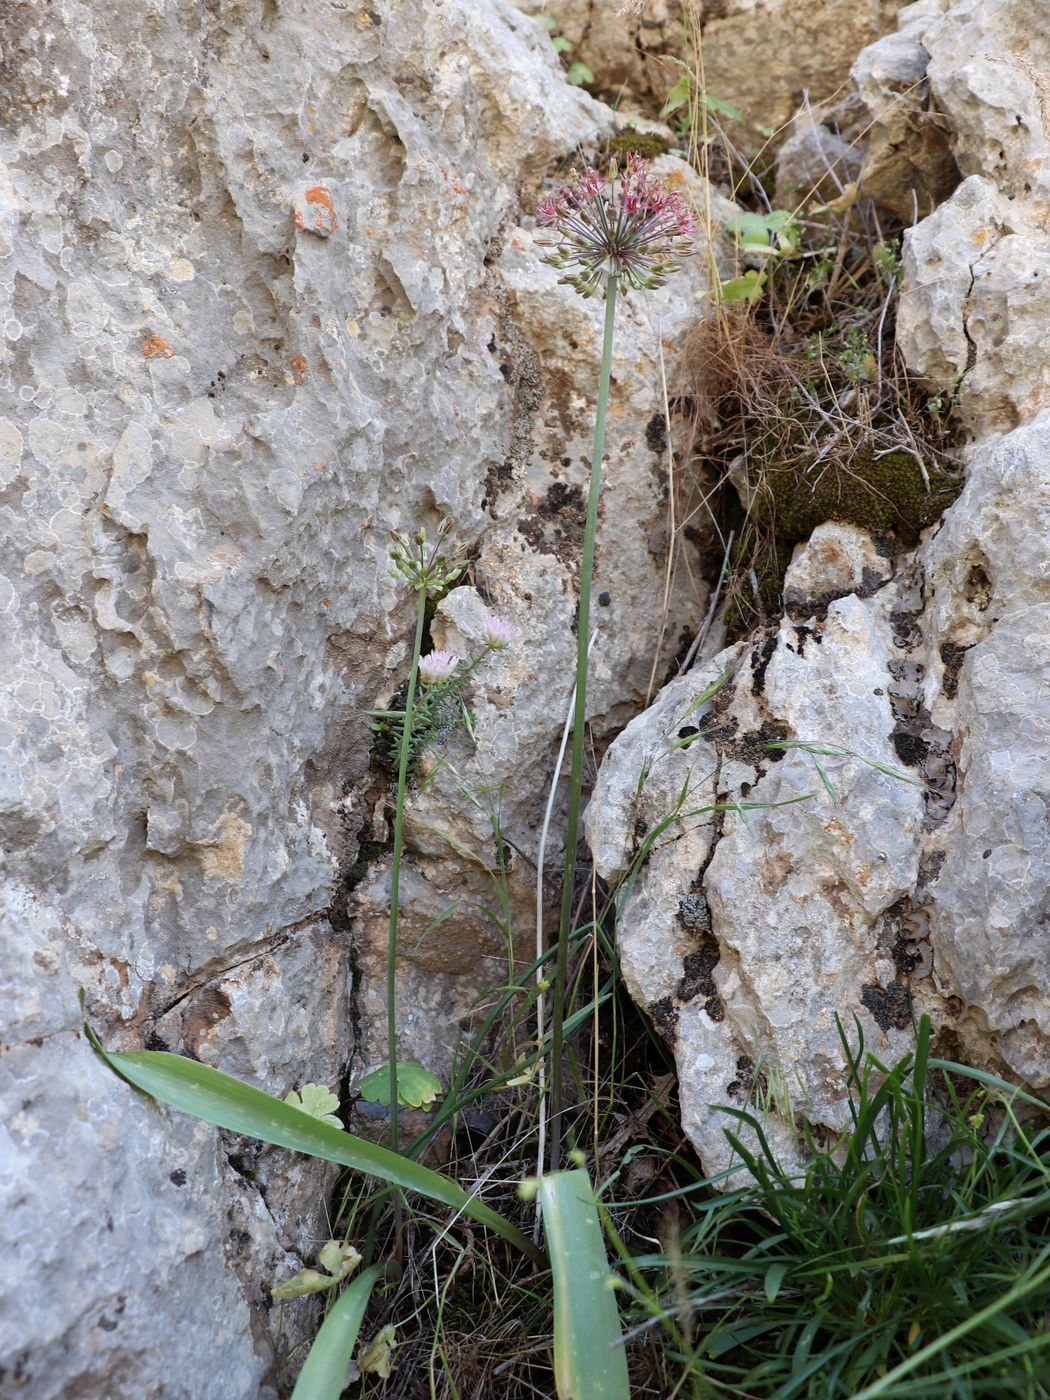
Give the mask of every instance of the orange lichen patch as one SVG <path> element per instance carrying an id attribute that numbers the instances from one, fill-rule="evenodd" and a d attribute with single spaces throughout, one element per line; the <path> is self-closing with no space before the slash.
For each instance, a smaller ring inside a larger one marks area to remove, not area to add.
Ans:
<path id="1" fill-rule="evenodd" d="M 855 841 L 855 835 L 837 818 L 833 818 L 824 825 L 824 829 L 827 834 L 838 839 L 842 845 L 847 847 Z"/>
<path id="2" fill-rule="evenodd" d="M 819 885 L 820 892 L 827 902 L 846 923 L 852 925 L 856 910 L 848 898 L 846 889 L 835 879 L 829 877 L 820 880 Z"/>
<path id="3" fill-rule="evenodd" d="M 327 187 L 319 185 L 306 190 L 304 198 L 308 207 L 305 213 L 298 208 L 295 213 L 296 224 L 300 228 L 326 236 L 333 234 L 338 226 L 330 191 Z"/>
<path id="4" fill-rule="evenodd" d="M 322 599 L 322 603 L 325 608 L 330 608 L 332 605 L 332 600 L 329 596 Z"/>
<path id="5" fill-rule="evenodd" d="M 972 236 L 972 242 L 978 246 L 983 246 L 988 240 L 990 236 L 990 229 L 983 227 L 976 230 Z"/>
<path id="6" fill-rule="evenodd" d="M 203 1042 L 207 1042 L 214 1027 L 229 1016 L 231 1011 L 231 1001 L 225 991 L 217 987 L 205 987 L 195 994 L 190 1000 L 182 1018 L 182 1038 L 184 1047 L 194 1056 L 198 1055 Z"/>
<path id="7" fill-rule="evenodd" d="M 248 839 L 252 836 L 252 827 L 246 822 L 227 811 L 217 823 L 217 837 L 212 843 L 198 847 L 196 852 L 206 880 L 222 880 L 231 884 L 238 884 L 243 880 L 245 851 Z"/>
<path id="8" fill-rule="evenodd" d="M 301 385 L 305 383 L 308 373 L 308 362 L 306 357 L 302 355 L 296 355 L 291 358 L 289 362 L 296 384 Z"/>
<path id="9" fill-rule="evenodd" d="M 791 856 L 785 851 L 781 850 L 770 856 L 763 864 L 761 872 L 761 882 L 764 892 L 769 896 L 773 896 L 784 886 L 792 872 L 793 866 Z"/>
<path id="10" fill-rule="evenodd" d="M 168 341 L 156 334 L 151 332 L 145 338 L 142 343 L 142 353 L 146 359 L 158 358 L 172 358 L 176 353 L 175 347 Z"/>

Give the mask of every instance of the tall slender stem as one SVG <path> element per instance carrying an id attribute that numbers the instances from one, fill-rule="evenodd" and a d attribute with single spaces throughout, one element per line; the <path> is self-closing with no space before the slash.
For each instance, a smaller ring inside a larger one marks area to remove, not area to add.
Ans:
<path id="1" fill-rule="evenodd" d="M 568 949 L 571 929 L 585 738 L 590 602 L 595 540 L 611 370 L 615 312 L 618 280 L 612 275 L 607 282 L 605 323 L 593 452 L 581 568 L 577 634 L 576 696 L 574 714 L 568 821 L 555 976 L 551 1060 L 551 1121 L 550 1170 L 558 1170 L 561 1153 L 561 1116 L 563 1105 L 563 1030 Z"/>
<path id="2" fill-rule="evenodd" d="M 403 848 L 404 812 L 414 713 L 416 683 L 425 621 L 427 589 L 423 587 L 418 590 L 418 605 L 415 634 L 401 736 L 394 827 L 394 837 L 391 880 L 391 900 L 387 963 L 387 1039 L 390 1080 L 390 1146 L 395 1153 L 399 1151 L 397 1053 L 396 976 L 400 868 Z"/>

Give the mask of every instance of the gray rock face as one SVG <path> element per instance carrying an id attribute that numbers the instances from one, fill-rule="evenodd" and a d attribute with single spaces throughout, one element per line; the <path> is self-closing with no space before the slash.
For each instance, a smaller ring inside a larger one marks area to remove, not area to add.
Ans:
<path id="1" fill-rule="evenodd" d="M 236 1144 L 145 1103 L 96 1063 L 78 1028 L 77 987 L 108 1045 L 180 1049 L 281 1094 L 309 1079 L 338 1087 L 351 1062 L 349 942 L 358 941 L 367 973 L 371 926 L 385 924 L 386 904 L 348 909 L 340 885 L 364 837 L 386 843 L 383 780 L 371 781 L 366 709 L 391 696 L 404 674 L 410 601 L 386 575 L 387 531 L 456 518 L 458 539 L 479 557 L 475 578 L 507 612 L 548 602 L 569 634 L 575 581 L 573 501 L 595 356 L 593 324 L 538 261 L 527 231 L 507 236 L 559 160 L 595 135 L 609 114 L 563 81 L 545 34 L 506 4 L 330 6 L 88 7 L 66 0 L 41 13 L 32 3 L 7 6 L 0 21 L 6 100 L 0 139 L 0 324 L 8 350 L 0 368 L 0 688 L 0 882 L 8 926 L 0 1000 L 5 1265 L 0 1268 L 0 1385 L 28 1397 L 270 1395 L 276 1370 L 266 1288 L 296 1265 L 321 1228 L 327 1169 Z M 626 312 L 617 374 L 624 405 L 609 472 L 631 516 L 600 566 L 622 625 L 595 696 L 599 715 L 643 687 L 660 610 L 666 455 L 657 350 L 669 304 Z M 535 748 L 521 799 L 524 823 L 561 727 L 540 675 L 521 733 Z M 406 1013 L 405 1051 L 449 1054 L 454 1041 Z M 677 588 L 668 617 L 665 655 L 704 600 Z M 431 879 L 421 812 L 406 877 L 410 891 Z M 439 894 L 470 895 L 468 862 L 448 866 Z M 405 1000 L 414 1005 L 430 971 L 405 961 Z M 512 695 L 495 667 L 487 681 L 495 715 Z M 266 1188 L 266 1198 L 227 1164 L 228 1152 Z M 463 969 L 444 948 L 446 989 Z"/>
<path id="2" fill-rule="evenodd" d="M 909 1044 L 914 1006 L 951 1034 L 971 1060 L 1041 1090 L 1050 1083 L 1046 969 L 1050 963 L 1047 723 L 1048 414 L 975 454 L 965 490 L 930 541 L 893 571 L 856 570 L 858 589 L 838 598 L 859 545 L 853 527 L 826 525 L 801 549 L 787 576 L 794 593 L 789 617 L 767 638 L 736 647 L 667 687 L 608 750 L 587 818 L 599 872 L 613 881 L 630 869 L 640 830 L 663 829 L 620 912 L 618 940 L 627 983 L 676 1048 L 685 1126 L 711 1172 L 729 1169 L 733 1159 L 716 1103 L 747 1102 L 790 1161 L 798 1116 L 832 1131 L 845 1127 L 846 1067 L 835 1016 L 851 1031 L 856 1014 L 868 1045 L 892 1060 Z M 690 796 L 679 816 L 674 810 L 685 785 Z"/>
<path id="3" fill-rule="evenodd" d="M 8 5 L 0 19 L 6 102 L 0 135 L 0 519 L 0 888 L 10 929 L 0 990 L 4 1264 L 0 1265 L 0 1376 L 26 1397 L 270 1396 L 278 1379 L 268 1287 L 297 1268 L 323 1231 L 329 1168 L 228 1139 L 146 1104 L 96 1062 L 79 1031 L 78 987 L 107 1046 L 187 1052 L 280 1095 L 310 1079 L 337 1088 L 386 1056 L 380 1037 L 389 892 L 388 775 L 373 763 L 366 711 L 396 695 L 407 661 L 412 601 L 387 575 L 388 532 L 453 519 L 474 571 L 444 604 L 433 637 L 465 648 L 490 606 L 516 619 L 525 635 L 477 684 L 478 744 L 448 748 L 471 793 L 514 792 L 502 816 L 508 835 L 531 853 L 571 679 L 579 520 L 599 351 L 598 309 L 572 296 L 540 262 L 527 214 L 542 186 L 612 115 L 564 80 L 544 31 L 503 1 L 357 8 L 256 3 L 147 8 L 60 3 Z M 676 293 L 624 305 L 618 339 L 608 457 L 609 504 L 599 534 L 599 618 L 606 621 L 593 694 L 596 726 L 621 724 L 707 603 L 682 567 L 669 580 L 668 426 L 662 376 L 707 271 L 702 249 Z M 492 831 L 461 788 L 414 795 L 406 861 L 401 1053 L 445 1068 L 479 987 L 504 980 L 505 949 L 475 905 L 491 895 Z M 308 1301 L 281 1316 L 285 1348 L 315 1321 Z M 453 903 L 464 911 L 429 942 L 417 936 Z M 670 160 L 663 175 L 689 184 L 687 168 Z"/>
<path id="4" fill-rule="evenodd" d="M 907 220 L 949 194 L 953 183 L 947 161 L 965 177 L 953 194 L 906 234 L 898 336 L 908 366 L 942 392 L 957 397 L 960 417 L 976 442 L 1013 429 L 1050 406 L 1050 371 L 1043 345 L 1050 308 L 1044 273 L 1050 242 L 1050 134 L 1043 75 L 1050 63 L 1050 38 L 1023 0 L 956 0 L 922 0 L 902 11 L 900 32 L 867 48 L 852 71 L 874 124 L 862 180 L 863 188 Z"/>
<path id="5" fill-rule="evenodd" d="M 1007 0 L 922 0 L 902 11 L 900 31 L 863 50 L 852 72 L 873 123 L 861 188 L 907 217 L 947 198 L 906 234 L 897 338 L 910 368 L 957 401 L 971 436 L 965 491 L 917 549 L 894 557 L 852 526 L 824 524 L 797 551 L 785 579 L 786 616 L 778 627 L 672 682 L 607 751 L 587 818 L 597 867 L 609 880 L 635 875 L 618 915 L 619 956 L 632 991 L 675 1047 L 685 1125 L 711 1172 L 729 1169 L 735 1159 L 714 1103 L 747 1103 L 787 1161 L 795 1151 L 800 1118 L 834 1133 L 845 1125 L 846 1064 L 835 1016 L 850 1030 L 856 1015 L 867 1044 L 892 1059 L 909 1044 L 913 1015 L 926 1010 L 955 1052 L 1039 1091 L 1050 1086 L 1047 782 L 1050 361 L 1045 345 L 1047 240 L 1045 102 L 1030 8 Z M 933 129 L 923 115 L 927 83 L 940 114 Z M 644 866 L 640 833 L 658 833 Z"/>
<path id="6" fill-rule="evenodd" d="M 951 721 L 958 774 L 957 799 L 942 831 L 943 864 L 931 891 L 930 929 L 939 983 L 966 1006 L 975 1024 L 967 1033 L 976 1044 L 992 1044 L 1017 1078 L 1042 1091 L 1050 1087 L 1050 1002 L 1047 995 L 1047 969 L 1050 964 L 1050 857 L 1046 821 L 1050 792 L 1050 628 L 1046 616 L 1050 585 L 1050 415 L 1045 415 L 979 453 L 972 462 L 967 487 L 929 548 L 930 613 L 942 704 L 955 710 Z"/>

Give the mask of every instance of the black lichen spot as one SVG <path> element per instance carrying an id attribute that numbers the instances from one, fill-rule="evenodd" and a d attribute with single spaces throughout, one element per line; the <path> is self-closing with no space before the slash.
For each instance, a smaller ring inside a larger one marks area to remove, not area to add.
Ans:
<path id="1" fill-rule="evenodd" d="M 943 677 L 942 690 L 945 698 L 955 698 L 958 691 L 958 680 L 965 654 L 971 647 L 945 641 L 940 648 L 940 655 L 945 668 Z"/>
<path id="2" fill-rule="evenodd" d="M 927 757 L 929 750 L 929 743 L 919 735 L 910 732 L 903 728 L 899 727 L 893 730 L 890 737 L 896 753 L 901 762 L 908 766 L 919 766 Z"/>
<path id="3" fill-rule="evenodd" d="M 902 982 L 894 982 L 887 989 L 875 984 L 868 984 L 863 987 L 861 995 L 861 1002 L 872 1015 L 881 1030 L 885 1031 L 891 1028 L 904 1029 L 911 1023 L 911 1003 L 907 985 Z"/>
<path id="4" fill-rule="evenodd" d="M 678 910 L 678 918 L 685 928 L 693 930 L 699 929 L 709 933 L 711 926 L 711 918 L 710 911 L 704 892 L 693 890 L 680 900 Z"/>
<path id="5" fill-rule="evenodd" d="M 922 956 L 913 943 L 900 933 L 894 942 L 891 953 L 895 965 L 901 977 L 907 978 L 922 961 Z"/>
<path id="6" fill-rule="evenodd" d="M 599 606 L 606 607 L 610 606 L 612 600 L 611 595 L 608 591 L 602 591 L 598 597 Z"/>
<path id="7" fill-rule="evenodd" d="M 746 1100 L 750 1093 L 754 1083 L 754 1065 L 748 1056 L 743 1055 L 737 1058 L 736 1065 L 737 1077 L 727 1085 L 725 1091 L 728 1096 Z"/>
<path id="8" fill-rule="evenodd" d="M 673 1002 L 672 998 L 668 996 L 649 1004 L 648 1011 L 655 1027 L 667 1043 L 674 1049 L 677 1037 L 678 1011 Z"/>
<path id="9" fill-rule="evenodd" d="M 699 734 L 700 730 L 697 726 L 685 725 L 678 730 L 677 735 L 678 739 L 685 739 Z"/>
<path id="10" fill-rule="evenodd" d="M 169 1174 L 169 1181 L 176 1186 L 180 1187 L 186 1184 L 187 1179 L 187 1175 L 185 1171 L 181 1169 L 177 1169 Z"/>
<path id="11" fill-rule="evenodd" d="M 777 634 L 772 632 L 761 644 L 754 647 L 751 654 L 751 664 L 753 676 L 752 685 L 752 693 L 756 696 L 763 694 L 765 682 L 765 675 L 777 645 Z"/>
<path id="12" fill-rule="evenodd" d="M 582 487 L 577 484 L 569 484 L 555 481 L 551 483 L 545 498 L 538 505 L 537 512 L 541 517 L 552 518 L 566 512 L 576 516 L 581 525 L 585 514 L 585 505 Z"/>
<path id="13" fill-rule="evenodd" d="M 725 1009 L 723 1001 L 719 997 L 715 996 L 704 1002 L 704 1010 L 710 1018 L 712 1022 L 719 1023 L 725 1020 Z"/>
<path id="14" fill-rule="evenodd" d="M 676 988 L 676 996 L 680 1002 L 687 1003 L 699 995 L 709 998 L 716 996 L 716 988 L 712 974 L 720 959 L 720 950 L 717 941 L 709 935 L 705 935 L 698 950 L 685 956 L 683 964 L 683 975 Z"/>
<path id="15" fill-rule="evenodd" d="M 767 762 L 779 762 L 784 758 L 785 749 L 771 745 L 780 744 L 789 739 L 791 730 L 783 722 L 776 720 L 766 720 L 758 730 L 742 734 L 736 733 L 735 716 L 733 723 L 727 725 L 714 736 L 714 743 L 721 755 L 754 765 Z"/>
<path id="16" fill-rule="evenodd" d="M 667 438 L 666 421 L 662 414 L 656 414 L 647 423 L 645 434 L 647 444 L 655 453 L 663 453 L 667 446 Z"/>

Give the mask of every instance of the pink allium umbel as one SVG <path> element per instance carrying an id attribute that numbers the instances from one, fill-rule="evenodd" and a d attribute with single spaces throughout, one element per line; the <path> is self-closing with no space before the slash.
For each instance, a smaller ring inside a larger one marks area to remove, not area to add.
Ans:
<path id="1" fill-rule="evenodd" d="M 624 290 L 660 287 L 679 266 L 678 260 L 691 252 L 696 220 L 681 198 L 650 175 L 648 162 L 631 152 L 621 173 L 612 168 L 608 177 L 591 168 L 575 173 L 570 181 L 537 207 L 537 221 L 556 235 L 545 244 L 553 249 L 543 260 L 565 272 L 561 279 L 586 297 L 607 289 L 609 278 L 615 277 Z"/>

